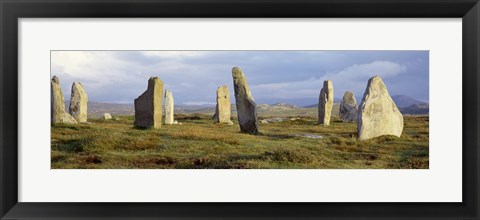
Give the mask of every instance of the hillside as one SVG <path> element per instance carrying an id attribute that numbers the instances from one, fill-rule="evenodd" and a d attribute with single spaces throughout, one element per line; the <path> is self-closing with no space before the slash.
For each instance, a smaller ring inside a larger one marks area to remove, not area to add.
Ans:
<path id="1" fill-rule="evenodd" d="M 109 113 L 112 115 L 134 115 L 134 111 L 135 112 L 133 103 L 131 104 L 112 103 L 96 102 L 88 102 L 88 111 L 89 117 L 96 118 L 102 117 L 104 113 Z M 66 105 L 66 109 L 68 112 L 69 106 L 69 101 L 65 101 Z"/>
<path id="2" fill-rule="evenodd" d="M 404 95 L 394 95 L 396 96 L 392 96 L 392 99 L 402 113 L 402 114 L 421 115 L 429 114 L 429 104 Z M 317 108 L 319 104 L 313 104 L 309 105 L 303 106 L 303 108 Z M 335 103 L 333 112 L 336 114 L 339 113 L 335 109 L 335 105 L 339 105 L 341 103 Z M 357 102 L 357 104 L 361 104 L 361 99 L 356 98 Z"/>
<path id="3" fill-rule="evenodd" d="M 295 105 L 284 103 L 277 103 L 272 105 L 266 104 L 261 104 L 257 105 L 257 110 L 262 111 L 277 111 L 286 110 L 295 109 L 299 108 Z"/>
<path id="4" fill-rule="evenodd" d="M 418 115 L 422 115 L 429 114 L 429 104 L 425 103 L 422 103 L 418 104 L 414 104 L 410 106 L 402 108 L 400 108 L 401 113 L 404 114 Z"/>
<path id="5" fill-rule="evenodd" d="M 392 96 L 393 101 L 394 101 L 398 108 L 402 108 L 411 106 L 417 104 L 424 104 L 424 102 L 418 100 L 405 95 L 396 95 Z"/>
<path id="6" fill-rule="evenodd" d="M 269 104 L 257 104 L 258 115 L 262 117 L 277 116 L 309 116 L 311 117 L 316 116 L 318 104 L 307 105 L 302 107 L 292 104 L 280 102 L 271 105 Z M 125 104 L 114 103 L 92 102 L 88 102 L 88 111 L 89 117 L 96 118 L 102 117 L 104 113 L 109 113 L 114 116 L 117 115 L 134 115 L 134 107 L 133 103 Z M 404 95 L 395 95 L 397 96 L 392 96 L 392 98 L 403 114 L 420 115 L 429 114 L 429 104 L 420 101 Z M 197 113 L 206 114 L 213 114 L 215 111 L 215 105 L 175 105 L 175 113 L 186 114 L 193 114 Z M 336 101 L 332 111 L 333 115 L 338 115 L 338 112 L 340 101 Z M 236 108 L 235 103 L 231 105 L 232 114 L 236 114 Z M 67 110 L 69 101 L 66 101 L 66 108 Z M 357 100 L 359 104 L 361 102 Z"/>

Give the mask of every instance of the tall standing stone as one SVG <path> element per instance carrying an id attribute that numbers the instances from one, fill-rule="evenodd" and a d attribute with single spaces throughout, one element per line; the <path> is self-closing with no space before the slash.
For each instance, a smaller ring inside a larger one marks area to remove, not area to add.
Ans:
<path id="1" fill-rule="evenodd" d="M 357 112 L 358 106 L 357 108 L 356 100 L 353 93 L 349 91 L 346 91 L 342 99 L 339 110 L 339 115 L 343 122 L 353 122 L 357 120 Z"/>
<path id="2" fill-rule="evenodd" d="M 165 124 L 171 125 L 169 124 L 174 124 L 174 99 L 172 94 L 170 90 L 166 90 L 165 93 Z"/>
<path id="3" fill-rule="evenodd" d="M 148 81 L 148 85 L 147 89 L 144 93 L 134 100 L 135 110 L 135 119 L 134 126 L 140 128 L 160 128 L 162 123 L 162 112 L 163 92 L 164 88 L 163 83 L 158 77 L 151 77 Z"/>
<path id="4" fill-rule="evenodd" d="M 61 124 L 76 124 L 77 122 L 74 117 L 73 117 L 66 112 L 65 109 L 64 95 L 60 86 L 60 84 L 59 80 L 57 76 L 53 76 L 51 80 L 51 123 L 54 124 L 60 123 Z"/>
<path id="5" fill-rule="evenodd" d="M 231 119 L 230 121 L 231 111 L 230 97 L 228 88 L 225 84 L 224 86 L 219 86 L 216 92 L 217 97 L 217 101 L 214 118 L 214 122 L 217 123 L 221 123 L 232 124 Z"/>
<path id="6" fill-rule="evenodd" d="M 72 85 L 71 91 L 71 95 L 69 108 L 69 112 L 77 121 L 78 122 L 82 123 L 83 122 L 87 122 L 87 109 L 88 97 L 86 92 L 82 84 L 78 82 L 74 82 Z"/>
<path id="7" fill-rule="evenodd" d="M 331 113 L 333 106 L 334 92 L 333 88 L 333 84 L 331 80 L 325 80 L 323 83 L 323 87 L 320 92 L 319 98 L 318 111 L 318 123 L 327 126 L 330 124 Z"/>
<path id="8" fill-rule="evenodd" d="M 234 67 L 232 70 L 233 81 L 234 85 L 235 97 L 236 103 L 237 115 L 241 131 L 246 133 L 257 134 L 258 132 L 258 120 L 257 113 L 256 104 L 252 96 L 244 74 L 240 68 Z"/>
<path id="9" fill-rule="evenodd" d="M 363 98 L 358 110 L 357 126 L 358 132 L 358 140 L 365 140 L 384 135 L 392 135 L 400 137 L 403 129 L 403 117 L 396 105 L 390 96 L 388 91 L 383 81 L 378 75 L 369 79 Z"/>

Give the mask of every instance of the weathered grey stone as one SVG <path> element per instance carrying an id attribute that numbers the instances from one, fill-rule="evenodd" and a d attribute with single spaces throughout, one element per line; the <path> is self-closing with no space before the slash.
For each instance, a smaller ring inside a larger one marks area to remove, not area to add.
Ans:
<path id="1" fill-rule="evenodd" d="M 104 113 L 104 120 L 108 120 L 112 119 L 112 117 L 110 113 Z"/>
<path id="2" fill-rule="evenodd" d="M 53 76 L 51 80 L 51 123 L 54 124 L 60 123 L 61 124 L 76 124 L 77 122 L 74 117 L 68 114 L 65 110 L 65 106 L 64 97 L 60 84 L 59 80 L 57 76 Z"/>
<path id="3" fill-rule="evenodd" d="M 324 125 L 322 126 L 326 126 L 330 125 L 331 112 L 333 107 L 334 92 L 332 80 L 325 80 L 323 83 L 323 87 L 320 92 L 319 98 L 318 109 L 318 123 Z"/>
<path id="4" fill-rule="evenodd" d="M 165 93 L 165 124 L 172 125 L 170 124 L 174 124 L 174 99 L 172 94 L 170 90 L 166 90 Z"/>
<path id="5" fill-rule="evenodd" d="M 218 87 L 216 94 L 217 92 L 217 102 L 215 110 L 214 121 L 216 123 L 218 123 L 233 124 L 230 119 L 231 113 L 231 108 L 230 97 L 228 87 L 226 85 Z"/>
<path id="6" fill-rule="evenodd" d="M 140 128 L 149 128 L 151 127 L 156 128 L 160 128 L 162 124 L 162 112 L 163 92 L 164 88 L 163 83 L 158 77 L 151 77 L 148 81 L 148 85 L 147 89 L 144 93 L 134 100 L 135 108 L 135 119 L 134 126 Z"/>
<path id="7" fill-rule="evenodd" d="M 390 96 L 388 91 L 383 81 L 378 75 L 369 79 L 362 101 L 358 109 L 357 127 L 358 131 L 358 140 L 364 140 L 385 135 L 393 135 L 399 137 L 401 136 L 403 128 L 403 117 L 396 105 Z"/>
<path id="8" fill-rule="evenodd" d="M 353 93 L 349 91 L 346 91 L 342 99 L 339 110 L 339 115 L 343 122 L 355 122 L 357 119 L 357 112 L 358 106 L 357 108 L 356 100 Z"/>
<path id="9" fill-rule="evenodd" d="M 257 113 L 256 104 L 252 96 L 244 74 L 240 68 L 234 67 L 232 70 L 233 81 L 234 85 L 235 97 L 236 103 L 237 115 L 241 131 L 246 133 L 257 134 L 258 132 L 258 120 Z"/>
<path id="10" fill-rule="evenodd" d="M 69 112 L 79 123 L 86 122 L 87 122 L 87 109 L 88 97 L 86 92 L 82 84 L 78 82 L 74 82 L 72 85 L 71 91 L 71 95 L 69 108 Z"/>

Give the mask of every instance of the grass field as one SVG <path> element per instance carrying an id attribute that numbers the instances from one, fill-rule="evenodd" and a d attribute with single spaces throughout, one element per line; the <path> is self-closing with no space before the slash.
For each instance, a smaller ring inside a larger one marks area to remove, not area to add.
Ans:
<path id="1" fill-rule="evenodd" d="M 309 168 L 336 168 L 349 169 L 354 168 L 367 169 L 371 168 L 394 169 L 424 169 L 429 167 L 429 116 L 404 116 L 405 124 L 402 137 L 385 136 L 365 141 L 356 141 L 356 123 L 343 123 L 334 117 L 331 126 L 325 128 L 316 124 L 316 118 L 306 116 L 294 121 L 287 121 L 259 125 L 261 133 L 257 136 L 240 133 L 237 121 L 233 126 L 213 124 L 210 115 L 194 114 L 196 115 L 177 115 L 176 119 L 184 125 L 163 125 L 161 129 L 150 129 L 140 130 L 133 127 L 134 116 L 125 116 L 112 120 L 104 121 L 98 118 L 86 124 L 70 125 L 54 125 L 51 129 L 51 167 L 65 169 L 75 168 L 114 169 L 136 168 L 149 169 L 165 168 L 170 169 L 236 169 L 251 168 L 255 169 L 282 168 L 304 169 Z M 308 138 L 309 135 L 322 136 L 322 138 Z"/>

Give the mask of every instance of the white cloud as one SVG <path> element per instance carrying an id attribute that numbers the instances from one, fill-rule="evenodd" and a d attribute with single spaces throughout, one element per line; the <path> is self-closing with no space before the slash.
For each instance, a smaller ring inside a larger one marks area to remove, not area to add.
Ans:
<path id="1" fill-rule="evenodd" d="M 52 67 L 51 74 L 59 76 L 66 99 L 68 99 L 72 82 L 79 81 L 83 83 L 91 101 L 122 102 L 131 102 L 146 89 L 149 76 L 159 76 L 164 83 L 165 89 L 170 89 L 178 103 L 203 104 L 212 104 L 215 100 L 215 91 L 219 85 L 228 85 L 233 99 L 233 90 L 231 72 L 232 66 L 239 66 L 244 68 L 254 99 L 264 102 L 271 98 L 284 99 L 317 98 L 324 79 L 333 79 L 336 97 L 341 97 L 346 89 L 353 91 L 357 97 L 363 94 L 368 79 L 374 75 L 379 75 L 386 79 L 397 79 L 396 76 L 408 70 L 417 70 L 415 66 L 408 65 L 409 60 L 399 63 L 366 58 L 363 64 L 357 58 L 348 56 L 340 57 L 334 53 L 333 58 L 327 55 L 318 57 L 318 53 L 302 52 L 290 52 L 280 53 L 205 51 L 53 51 L 52 56 Z M 398 89 L 405 89 L 403 85 L 392 86 Z M 338 64 L 348 60 L 348 64 Z M 385 60 L 392 60 L 393 58 L 386 57 Z M 326 71 L 338 68 L 338 71 Z M 262 57 L 260 62 L 257 57 Z"/>
<path id="2" fill-rule="evenodd" d="M 71 52 L 69 51 L 53 51 L 51 54 L 52 66 L 51 73 L 64 73 L 69 75 L 73 75 L 80 72 L 85 72 L 84 70 L 85 66 L 90 64 L 91 62 L 95 60 L 94 56 L 90 53 L 86 53 L 82 51 Z"/>
<path id="3" fill-rule="evenodd" d="M 347 80 L 362 79 L 366 77 L 370 78 L 371 77 L 377 75 L 383 78 L 387 78 L 390 77 L 395 76 L 406 71 L 406 66 L 396 63 L 388 61 L 375 61 L 370 63 L 364 64 L 356 64 L 348 67 L 337 73 L 330 73 L 326 75 L 327 78 L 330 77 Z"/>
<path id="4" fill-rule="evenodd" d="M 130 77 L 126 74 L 140 74 L 145 69 L 134 67 L 132 63 L 122 61 L 113 56 L 111 51 L 53 51 L 51 55 L 52 66 L 51 73 L 54 75 L 62 75 L 76 79 L 80 81 L 86 81 L 95 82 L 91 84 L 96 87 L 102 87 Z M 129 72 L 124 70 L 129 70 L 131 69 L 135 69 L 135 71 Z"/>
<path id="5" fill-rule="evenodd" d="M 110 51 L 53 51 L 51 54 L 51 75 L 56 75 L 60 78 L 60 82 L 67 100 L 70 93 L 70 86 L 73 81 L 81 81 L 93 101 L 109 101 L 126 102 L 134 98 L 146 88 L 146 81 L 150 75 L 151 70 L 146 66 L 138 65 L 137 63 L 123 60 L 117 57 L 117 53 Z"/>
<path id="6" fill-rule="evenodd" d="M 203 51 L 143 51 L 142 53 L 146 56 L 155 56 L 163 58 L 173 58 L 186 57 L 190 57 L 202 55 L 206 52 Z"/>
<path id="7" fill-rule="evenodd" d="M 347 67 L 340 71 L 327 73 L 320 77 L 299 81 L 276 83 L 269 83 L 265 84 L 251 85 L 251 89 L 254 97 L 265 98 L 285 98 L 290 99 L 294 98 L 317 97 L 322 86 L 324 80 L 332 80 L 333 82 L 336 97 L 342 97 L 345 91 L 353 91 L 356 96 L 362 96 L 367 84 L 368 79 L 376 75 L 380 76 L 384 79 L 392 77 L 405 72 L 407 69 L 405 65 L 400 64 L 388 61 L 374 61 L 374 62 L 363 64 L 357 64 Z"/>
<path id="8" fill-rule="evenodd" d="M 59 76 L 64 93 L 68 99 L 71 85 L 73 81 L 78 81 L 83 83 L 92 100 L 101 101 L 109 101 L 124 102 L 135 98 L 144 91 L 147 85 L 147 81 L 150 76 L 159 76 L 165 84 L 165 89 L 170 89 L 181 97 L 186 98 L 185 94 L 194 98 L 200 99 L 203 92 L 212 90 L 211 94 L 215 94 L 215 90 L 219 83 L 230 82 L 225 80 L 230 75 L 227 74 L 223 77 L 216 77 L 225 71 L 219 69 L 221 65 L 204 64 L 202 63 L 193 65 L 183 60 L 183 58 L 200 57 L 208 53 L 205 51 L 53 51 L 51 55 L 51 74 Z M 211 98 L 207 94 L 202 97 Z"/>

